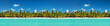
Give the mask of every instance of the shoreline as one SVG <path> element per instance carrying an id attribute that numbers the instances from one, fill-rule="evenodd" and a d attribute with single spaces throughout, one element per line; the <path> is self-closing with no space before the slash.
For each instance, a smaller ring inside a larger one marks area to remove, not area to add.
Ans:
<path id="1" fill-rule="evenodd" d="M 88 17 L 76 17 L 78 18 L 74 17 L 64 17 L 58 18 L 46 17 L 30 17 L 26 18 L 20 17 L 0 17 L 0 19 L 110 19 L 110 17 L 100 17 L 96 18 Z"/>

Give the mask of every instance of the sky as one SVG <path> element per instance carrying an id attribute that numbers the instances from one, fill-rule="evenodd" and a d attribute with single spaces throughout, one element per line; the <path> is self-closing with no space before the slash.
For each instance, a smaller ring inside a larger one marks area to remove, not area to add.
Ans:
<path id="1" fill-rule="evenodd" d="M 71 11 L 77 11 L 81 10 L 89 12 L 91 10 L 93 10 L 94 12 L 94 10 L 102 12 L 106 11 L 110 11 L 110 0 L 0 0 L 0 12 L 5 11 L 9 11 L 10 10 L 19 12 L 20 8 L 22 11 L 27 11 L 31 12 L 36 11 L 40 12 L 41 11 L 49 10 L 50 13 L 51 11 L 51 10 L 64 12 L 67 11 L 68 12 L 69 11 L 73 12 Z"/>

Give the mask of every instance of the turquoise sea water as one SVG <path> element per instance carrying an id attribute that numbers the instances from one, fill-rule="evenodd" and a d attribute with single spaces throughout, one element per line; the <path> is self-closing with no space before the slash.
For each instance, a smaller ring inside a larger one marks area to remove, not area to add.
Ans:
<path id="1" fill-rule="evenodd" d="M 110 26 L 110 19 L 0 19 L 0 26 Z"/>

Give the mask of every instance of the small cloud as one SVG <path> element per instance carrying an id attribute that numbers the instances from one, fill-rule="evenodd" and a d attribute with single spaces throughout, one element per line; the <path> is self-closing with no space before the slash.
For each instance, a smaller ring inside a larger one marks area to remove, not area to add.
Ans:
<path id="1" fill-rule="evenodd" d="M 52 10 L 56 10 L 54 7 Z"/>
<path id="2" fill-rule="evenodd" d="M 95 10 L 93 8 L 89 10 Z"/>
<path id="3" fill-rule="evenodd" d="M 11 8 L 12 11 L 15 11 L 15 9 Z"/>
<path id="4" fill-rule="evenodd" d="M 82 8 L 81 10 L 86 11 L 86 10 Z"/>
<path id="5" fill-rule="evenodd" d="M 22 10 L 23 10 L 23 8 L 19 9 Z"/>
<path id="6" fill-rule="evenodd" d="M 17 7 L 19 6 L 19 4 L 15 4 L 12 6 Z"/>
<path id="7" fill-rule="evenodd" d="M 37 13 L 37 10 L 35 8 L 34 12 Z"/>
<path id="8" fill-rule="evenodd" d="M 67 13 L 69 13 L 69 10 L 66 10 Z"/>
<path id="9" fill-rule="evenodd" d="M 107 13 L 107 9 L 106 8 L 105 13 Z"/>
<path id="10" fill-rule="evenodd" d="M 47 10 L 39 10 L 43 12 Z"/>
<path id="11" fill-rule="evenodd" d="M 85 8 L 86 7 L 90 6 L 90 4 L 84 4 Z"/>

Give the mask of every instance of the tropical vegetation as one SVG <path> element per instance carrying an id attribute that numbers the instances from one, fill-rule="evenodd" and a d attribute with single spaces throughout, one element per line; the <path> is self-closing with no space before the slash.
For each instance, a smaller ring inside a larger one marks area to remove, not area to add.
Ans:
<path id="1" fill-rule="evenodd" d="M 57 11 L 52 10 L 52 12 L 47 11 L 49 10 L 39 12 L 37 11 L 35 12 L 34 10 L 31 14 L 29 11 L 23 11 L 21 10 L 18 12 L 10 10 L 8 11 L 2 11 L 2 13 L 0 13 L 0 17 L 51 17 L 55 18 L 66 17 L 95 17 L 93 18 L 102 17 L 110 17 L 110 13 L 109 12 L 105 13 L 107 12 L 102 12 L 102 13 L 99 11 L 96 12 L 94 9 L 94 13 L 91 9 L 90 12 L 79 10 L 81 11 L 74 11 L 70 12 L 69 10 L 69 12 L 65 12 L 63 13 L 60 11 L 57 12 Z"/>

